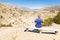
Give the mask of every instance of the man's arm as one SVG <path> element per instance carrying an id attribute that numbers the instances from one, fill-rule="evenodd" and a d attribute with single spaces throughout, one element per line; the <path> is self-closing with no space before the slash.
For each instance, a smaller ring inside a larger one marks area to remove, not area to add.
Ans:
<path id="1" fill-rule="evenodd" d="M 37 20 L 36 18 L 34 22 L 35 22 L 36 24 Z"/>

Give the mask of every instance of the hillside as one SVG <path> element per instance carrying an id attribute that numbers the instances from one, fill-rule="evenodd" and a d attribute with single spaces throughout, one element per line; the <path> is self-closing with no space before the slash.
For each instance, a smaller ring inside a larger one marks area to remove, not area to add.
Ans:
<path id="1" fill-rule="evenodd" d="M 33 16 L 33 14 L 36 15 L 36 14 L 33 13 L 33 11 L 29 11 L 29 9 L 28 10 L 26 8 L 18 8 L 19 7 L 12 6 L 8 4 L 3 4 L 3 3 L 0 3 L 0 25 L 9 25 L 10 23 L 11 25 L 16 26 L 17 24 L 18 26 L 23 26 L 23 23 L 25 23 L 28 24 L 28 22 L 30 23 L 31 22 L 31 20 L 34 20 L 34 18 L 33 17 L 35 17 L 35 16 Z M 29 19 L 30 21 L 28 21 Z M 30 19 L 32 19 L 30 20 Z M 23 10 L 24 9 L 24 10 Z"/>
<path id="2" fill-rule="evenodd" d="M 43 19 L 50 17 L 54 17 L 56 14 L 56 12 L 53 12 L 55 13 L 48 11 L 51 10 L 53 8 L 55 8 L 59 10 L 60 7 L 49 7 L 45 9 L 40 9 L 34 10 L 27 8 L 20 7 L 19 9 L 19 7 L 10 5 L 11 4 L 0 3 L 0 26 L 3 25 L 11 25 L 15 27 L 18 27 L 16 26 L 21 27 L 22 27 L 24 23 L 26 25 L 30 25 L 34 26 L 34 23 L 35 17 L 36 19 L 39 14 L 42 18 Z"/>

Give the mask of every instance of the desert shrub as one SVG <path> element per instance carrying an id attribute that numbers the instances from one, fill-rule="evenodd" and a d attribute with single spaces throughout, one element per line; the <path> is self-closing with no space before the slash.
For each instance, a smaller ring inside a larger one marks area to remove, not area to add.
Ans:
<path id="1" fill-rule="evenodd" d="M 5 25 L 1 24 L 0 27 L 12 27 L 12 25 L 11 24 L 7 25 Z"/>
<path id="2" fill-rule="evenodd" d="M 53 18 L 47 18 L 49 19 L 45 19 L 43 25 L 44 26 L 48 26 L 52 25 L 53 21 Z"/>
<path id="3" fill-rule="evenodd" d="M 6 13 L 7 11 L 6 7 L 5 9 L 4 7 L 2 10 L 3 13 Z"/>
<path id="4" fill-rule="evenodd" d="M 54 10 L 50 10 L 50 12 L 55 13 L 55 11 Z"/>
<path id="5" fill-rule="evenodd" d="M 60 24 L 60 12 L 59 12 L 56 14 L 58 15 L 53 18 L 54 22 L 54 23 L 59 24 Z"/>

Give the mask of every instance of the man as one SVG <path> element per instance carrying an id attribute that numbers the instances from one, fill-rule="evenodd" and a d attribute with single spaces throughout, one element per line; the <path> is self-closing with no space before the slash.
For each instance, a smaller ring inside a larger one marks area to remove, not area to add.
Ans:
<path id="1" fill-rule="evenodd" d="M 39 15 L 38 17 L 35 21 L 36 25 L 34 26 L 37 28 L 41 28 L 42 26 L 43 21 L 40 17 Z M 40 30 L 36 29 L 35 29 L 31 32 L 36 32 L 37 30 L 39 34 Z M 26 31 L 29 29 L 27 27 L 26 30 L 23 31 Z"/>
<path id="2" fill-rule="evenodd" d="M 41 28 L 42 26 L 43 21 L 40 17 L 39 15 L 38 17 L 35 21 L 36 25 L 34 26 L 37 28 Z M 38 30 L 38 34 L 40 31 L 41 30 Z"/>

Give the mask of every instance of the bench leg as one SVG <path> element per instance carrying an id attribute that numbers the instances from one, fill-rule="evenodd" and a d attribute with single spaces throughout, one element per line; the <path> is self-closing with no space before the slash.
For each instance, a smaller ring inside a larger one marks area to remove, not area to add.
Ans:
<path id="1" fill-rule="evenodd" d="M 57 31 L 55 31 L 55 34 L 57 34 Z"/>
<path id="2" fill-rule="evenodd" d="M 38 33 L 42 32 L 40 31 L 42 30 L 38 30 Z"/>
<path id="3" fill-rule="evenodd" d="M 28 29 L 27 27 L 24 31 L 24 32 L 28 31 Z"/>

